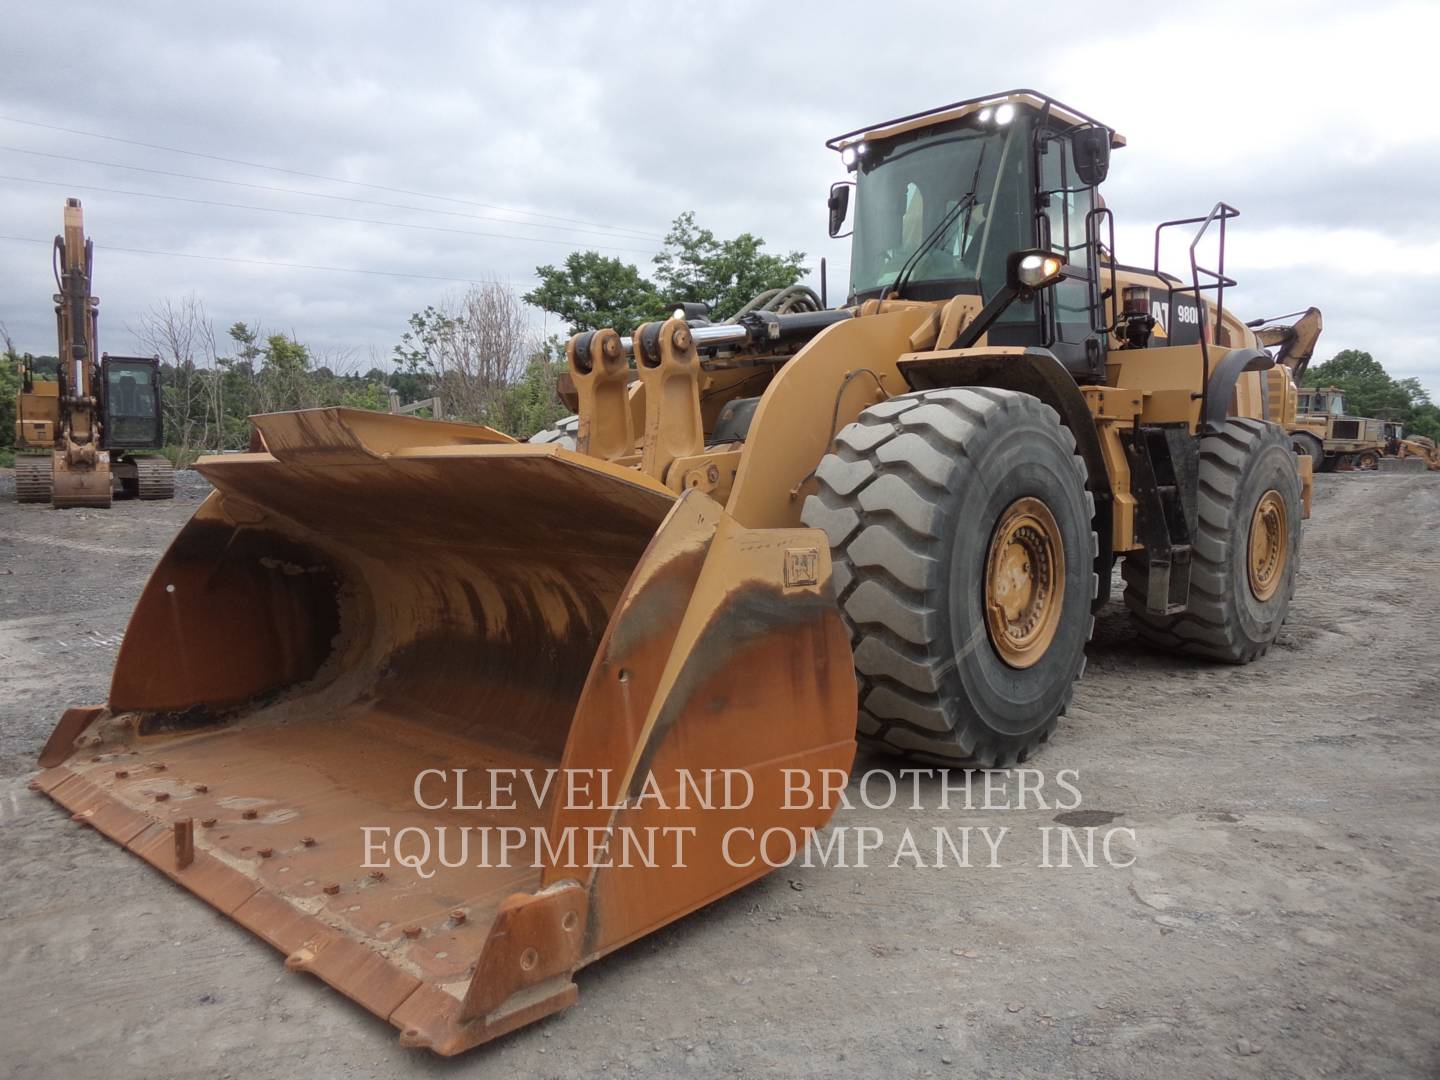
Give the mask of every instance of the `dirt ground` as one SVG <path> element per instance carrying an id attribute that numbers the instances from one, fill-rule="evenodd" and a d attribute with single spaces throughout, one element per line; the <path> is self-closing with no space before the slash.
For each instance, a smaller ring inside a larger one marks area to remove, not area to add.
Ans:
<path id="1" fill-rule="evenodd" d="M 1049 809 L 939 810 L 939 781 L 920 782 L 920 803 L 840 811 L 836 826 L 882 828 L 888 840 L 864 868 L 790 867 L 580 972 L 578 1006 L 451 1062 L 399 1048 L 394 1030 L 309 977 L 285 973 L 281 956 L 26 787 L 37 751 L 64 705 L 101 701 L 128 612 L 157 556 L 205 491 L 191 473 L 174 504 L 120 504 L 108 512 L 18 507 L 0 475 L 0 1076 L 21 1077 L 559 1076 L 1412 1077 L 1440 1076 L 1440 474 L 1321 475 L 1290 621 L 1277 646 L 1252 667 L 1232 668 L 1178 661 L 1142 649 L 1117 604 L 1104 611 L 1072 712 L 1039 759 Z M 1055 825 L 1062 769 L 1094 815 L 1065 822 L 1128 829 L 1094 868 L 1041 866 L 1040 827 Z M 997 868 L 989 867 L 977 836 L 973 868 L 889 866 L 907 825 L 926 848 L 933 827 L 1009 826 Z M 896 766 L 865 756 L 860 770 Z"/>

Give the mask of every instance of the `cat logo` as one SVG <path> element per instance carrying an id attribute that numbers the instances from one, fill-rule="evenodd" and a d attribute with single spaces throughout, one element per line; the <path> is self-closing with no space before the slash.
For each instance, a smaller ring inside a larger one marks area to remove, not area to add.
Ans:
<path id="1" fill-rule="evenodd" d="M 819 549 L 814 547 L 787 549 L 784 554 L 784 581 L 787 588 L 816 585 L 818 581 L 819 567 Z"/>
<path id="2" fill-rule="evenodd" d="M 1172 295 L 1167 289 L 1151 289 L 1149 312 L 1156 322 L 1156 333 L 1167 339 L 1165 343 L 1172 346 L 1198 344 L 1201 337 L 1200 331 L 1201 317 L 1199 305 L 1192 296 Z"/>

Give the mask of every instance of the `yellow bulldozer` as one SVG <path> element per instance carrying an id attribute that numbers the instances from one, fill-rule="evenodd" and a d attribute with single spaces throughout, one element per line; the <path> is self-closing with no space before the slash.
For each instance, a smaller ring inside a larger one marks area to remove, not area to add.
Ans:
<path id="1" fill-rule="evenodd" d="M 135 452 L 163 445 L 160 375 L 158 358 L 113 356 L 98 353 L 98 299 L 92 295 L 93 245 L 85 234 L 80 200 L 66 200 L 62 233 L 55 238 L 53 257 L 57 291 L 54 296 L 59 350 L 56 380 L 39 378 L 31 363 L 22 366 L 15 421 L 16 497 L 20 503 L 51 503 L 55 508 L 110 507 L 113 497 L 159 500 L 173 498 L 174 482 L 172 463 L 161 455 Z"/>
<path id="2" fill-rule="evenodd" d="M 754 308 L 735 321 L 713 324 L 687 305 L 661 321 L 576 335 L 567 348 L 578 412 L 573 437 L 521 443 L 485 427 L 334 408 L 255 416 L 255 449 L 198 463 L 215 488 L 160 561 L 127 628 L 106 704 L 68 709 L 44 750 L 35 787 L 286 954 L 286 967 L 312 973 L 398 1028 L 404 1043 L 451 1055 L 570 1005 L 582 966 L 758 878 L 809 841 L 832 813 L 860 738 L 923 762 L 997 769 L 1028 759 L 1050 738 L 1071 697 L 1115 560 L 1124 559 L 1125 603 L 1146 642 L 1204 660 L 1243 664 L 1263 655 L 1281 631 L 1295 583 L 1311 463 L 1289 450 L 1296 389 L 1287 369 L 1229 309 L 1223 245 L 1230 205 L 1158 226 L 1155 266 L 1127 267 L 1114 256 L 1114 218 L 1097 193 L 1121 135 L 1092 117 L 1032 90 L 958 102 L 851 131 L 828 142 L 851 175 L 829 194 L 831 235 L 844 235 L 854 200 L 850 295 L 834 310 Z M 1159 269 L 1160 237 L 1194 234 L 1185 278 Z M 683 835 L 684 847 L 619 859 L 618 844 Z"/>

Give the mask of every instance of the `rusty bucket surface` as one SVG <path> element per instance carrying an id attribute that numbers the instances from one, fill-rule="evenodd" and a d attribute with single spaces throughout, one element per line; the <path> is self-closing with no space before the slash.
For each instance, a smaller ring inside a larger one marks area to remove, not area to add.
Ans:
<path id="1" fill-rule="evenodd" d="M 766 857 L 829 818 L 825 804 L 787 806 L 786 779 L 815 791 L 853 760 L 855 692 L 848 643 L 831 599 L 825 543 L 811 530 L 744 530 L 700 492 L 678 496 L 637 472 L 548 445 L 520 444 L 484 428 L 332 409 L 256 417 L 266 451 L 204 459 L 199 467 L 216 488 L 159 563 L 127 628 L 106 706 L 67 711 L 42 755 L 40 785 L 55 801 L 283 951 L 289 969 L 311 972 L 401 1029 L 405 1043 L 453 1054 L 572 1003 L 579 966 L 766 873 Z M 376 870 L 374 842 L 410 829 L 434 837 L 519 827 L 544 841 L 504 859 L 474 856 Z M 652 836 L 663 829 L 686 831 L 680 859 L 673 846 L 622 864 L 586 856 L 586 835 Z M 502 806 L 457 794 L 454 778 L 513 777 Z M 700 780 L 738 778 L 749 799 L 700 797 Z M 590 777 L 580 799 L 566 777 Z"/>

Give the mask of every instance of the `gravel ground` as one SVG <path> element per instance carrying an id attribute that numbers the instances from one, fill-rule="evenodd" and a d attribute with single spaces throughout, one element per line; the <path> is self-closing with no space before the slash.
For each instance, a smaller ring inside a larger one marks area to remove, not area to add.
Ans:
<path id="1" fill-rule="evenodd" d="M 1038 760 L 1052 801 L 1064 769 L 1092 816 L 1066 822 L 1132 829 L 1095 868 L 1042 866 L 1038 838 L 1058 809 L 941 811 L 935 781 L 920 784 L 920 803 L 840 811 L 836 825 L 881 827 L 889 840 L 866 869 L 790 867 L 580 972 L 577 1007 L 450 1062 L 399 1048 L 392 1029 L 310 978 L 284 973 L 280 956 L 24 786 L 38 749 L 64 705 L 101 701 L 125 619 L 157 555 L 204 494 L 204 480 L 186 473 L 176 502 L 63 512 L 14 505 L 0 473 L 0 965 L 0 1075 L 90 1077 L 688 1076 L 1434 1077 L 1440 1069 L 1440 537 L 1440 475 L 1321 475 L 1291 619 L 1276 648 L 1245 669 L 1179 662 L 1140 647 L 1117 604 L 1104 611 L 1072 712 Z M 938 826 L 1009 826 L 998 867 L 926 869 L 888 865 L 907 825 L 919 836 Z M 860 769 L 895 766 L 866 756 Z"/>

